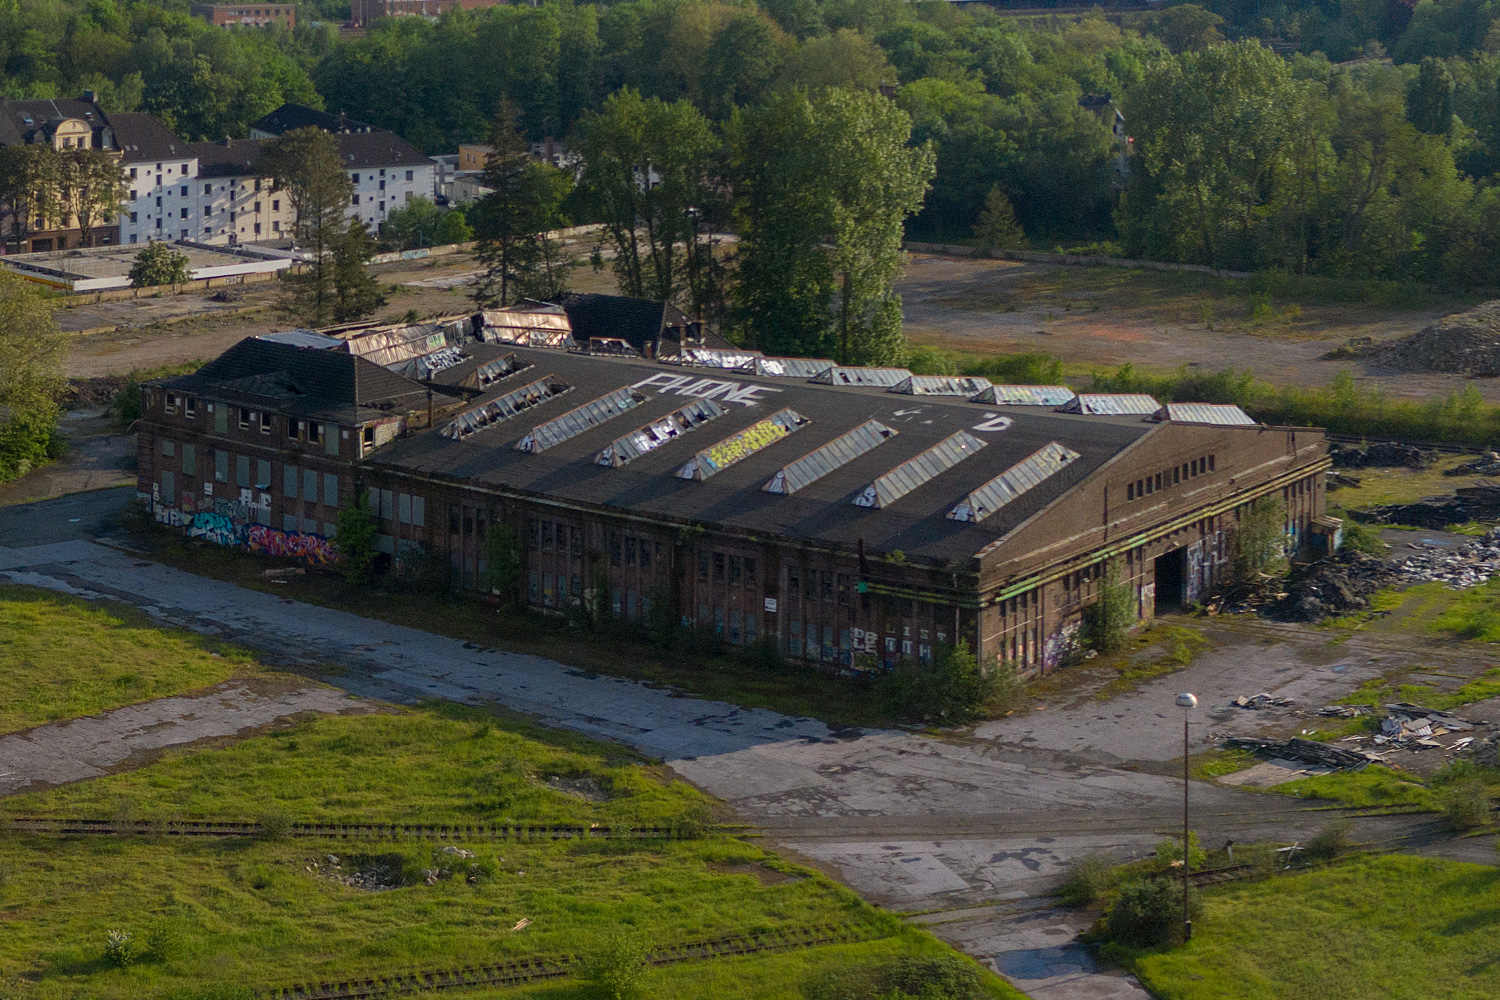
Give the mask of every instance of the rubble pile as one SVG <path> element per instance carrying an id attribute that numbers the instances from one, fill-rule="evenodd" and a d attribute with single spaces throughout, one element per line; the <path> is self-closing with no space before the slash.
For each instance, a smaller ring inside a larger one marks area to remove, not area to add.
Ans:
<path id="1" fill-rule="evenodd" d="M 1477 727 L 1488 726 L 1488 722 L 1464 719 L 1448 713 L 1406 703 L 1396 703 L 1384 706 L 1388 714 L 1382 719 L 1378 733 L 1344 736 L 1340 742 L 1358 745 L 1368 743 L 1373 749 L 1364 752 L 1368 759 L 1387 762 L 1391 755 L 1403 751 L 1418 753 L 1430 750 L 1441 750 L 1447 756 L 1469 753 L 1478 738 L 1473 734 Z"/>
<path id="2" fill-rule="evenodd" d="M 1500 375 L 1500 300 L 1486 303 L 1466 312 L 1444 317 L 1411 336 L 1370 350 L 1380 364 L 1400 371 L 1427 373 L 1457 373 L 1481 377 Z"/>
<path id="3" fill-rule="evenodd" d="M 1365 447 L 1336 443 L 1330 444 L 1328 453 L 1335 468 L 1390 468 L 1401 467 L 1419 470 L 1424 469 L 1436 462 L 1439 456 L 1437 452 L 1401 442 L 1376 442 Z"/>
<path id="4" fill-rule="evenodd" d="M 1370 595 L 1399 581 L 1400 576 L 1381 560 L 1353 549 L 1343 549 L 1329 558 L 1309 565 L 1297 567 L 1285 585 L 1286 593 L 1271 608 L 1272 617 L 1293 621 L 1315 622 L 1329 616 L 1346 614 L 1368 608 Z"/>
<path id="5" fill-rule="evenodd" d="M 1442 581 L 1455 590 L 1481 585 L 1500 572 L 1500 527 L 1495 527 L 1481 537 L 1453 549 L 1430 545 L 1418 547 L 1418 543 L 1407 543 L 1419 549 L 1416 554 L 1393 563 L 1391 568 L 1408 582 Z"/>
<path id="6" fill-rule="evenodd" d="M 1500 768 L 1500 733 L 1495 733 L 1485 737 L 1476 739 L 1471 742 L 1463 749 L 1465 758 L 1478 765 L 1493 768 Z"/>
<path id="7" fill-rule="evenodd" d="M 387 855 L 370 858 L 353 859 L 347 868 L 339 856 L 328 854 L 304 866 L 308 872 L 349 887 L 366 891 L 383 891 L 401 887 L 404 883 L 402 871 L 402 858 L 398 855 Z"/>
<path id="8" fill-rule="evenodd" d="M 1474 475 L 1487 477 L 1500 476 L 1500 453 L 1492 450 L 1469 462 L 1454 467 L 1443 472 L 1444 476 Z"/>
<path id="9" fill-rule="evenodd" d="M 1268 693 L 1260 693 L 1250 697 L 1241 695 L 1230 702 L 1230 706 L 1255 711 L 1278 707 L 1290 707 L 1295 705 L 1294 700 L 1272 696 Z"/>
<path id="10" fill-rule="evenodd" d="M 1333 770 L 1360 769 L 1367 765 L 1371 758 L 1365 754 L 1333 745 L 1296 737 L 1283 741 L 1246 737 L 1229 737 L 1223 740 L 1224 747 L 1247 751 L 1267 760 L 1283 760 L 1314 768 Z"/>

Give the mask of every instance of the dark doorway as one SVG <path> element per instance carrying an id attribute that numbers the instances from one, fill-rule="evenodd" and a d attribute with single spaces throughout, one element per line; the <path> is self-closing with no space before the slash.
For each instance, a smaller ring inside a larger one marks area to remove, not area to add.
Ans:
<path id="1" fill-rule="evenodd" d="M 1180 548 L 1163 554 L 1155 559 L 1155 613 L 1159 614 L 1181 610 L 1184 606 L 1186 569 L 1186 548 Z"/>

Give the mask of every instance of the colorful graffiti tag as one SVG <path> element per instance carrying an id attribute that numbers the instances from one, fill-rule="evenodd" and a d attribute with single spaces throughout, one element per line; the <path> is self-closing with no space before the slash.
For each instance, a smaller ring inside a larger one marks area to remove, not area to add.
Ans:
<path id="1" fill-rule="evenodd" d="M 250 551 L 259 554 L 302 559 L 313 565 L 328 565 L 337 561 L 338 551 L 330 540 L 316 535 L 282 531 L 260 525 L 251 525 L 248 530 L 247 545 Z"/>
<path id="2" fill-rule="evenodd" d="M 201 512 L 192 516 L 186 533 L 189 537 L 200 538 L 219 545 L 235 545 L 244 544 L 246 536 L 245 525 L 237 523 L 225 514 Z"/>

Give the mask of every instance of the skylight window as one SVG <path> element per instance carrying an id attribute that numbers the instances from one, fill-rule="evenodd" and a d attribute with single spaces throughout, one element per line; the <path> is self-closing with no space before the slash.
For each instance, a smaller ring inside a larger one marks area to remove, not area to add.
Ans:
<path id="1" fill-rule="evenodd" d="M 614 391 L 534 428 L 514 446 L 518 450 L 535 454 L 580 435 L 632 409 L 646 400 L 645 395 L 633 389 L 626 387 Z"/>
<path id="2" fill-rule="evenodd" d="M 520 387 L 507 394 L 489 402 L 461 413 L 446 425 L 441 432 L 443 436 L 456 440 L 465 438 L 479 431 L 509 420 L 526 410 L 541 404 L 570 390 L 571 386 L 555 376 L 547 377 Z"/>
<path id="3" fill-rule="evenodd" d="M 761 355 L 756 351 L 690 348 L 682 350 L 675 358 L 668 358 L 663 360 L 689 366 L 725 369 L 737 369 L 753 361 Z"/>
<path id="4" fill-rule="evenodd" d="M 895 435 L 897 431 L 875 420 L 870 420 L 781 469 L 763 488 L 767 492 L 789 495 L 842 467 Z"/>
<path id="5" fill-rule="evenodd" d="M 512 353 L 485 363 L 477 368 L 475 374 L 479 387 L 483 389 L 519 371 L 530 367 L 530 363 L 522 360 Z"/>
<path id="6" fill-rule="evenodd" d="M 825 359 L 779 357 L 761 357 L 739 367 L 736 371 L 743 374 L 773 377 L 792 378 L 811 380 L 827 372 L 836 365 L 833 361 Z"/>
<path id="7" fill-rule="evenodd" d="M 713 399 L 699 399 L 614 441 L 603 449 L 595 460 L 597 464 L 609 467 L 619 467 L 722 415 L 727 412 Z"/>
<path id="8" fill-rule="evenodd" d="M 677 472 L 677 477 L 686 479 L 704 480 L 732 465 L 766 448 L 807 425 L 811 421 L 787 407 L 766 419 L 760 421 L 700 452 Z"/>
<path id="9" fill-rule="evenodd" d="M 887 506 L 973 455 L 986 446 L 986 442 L 964 431 L 959 431 L 877 479 L 852 500 L 854 505 L 879 509 Z"/>
<path id="10" fill-rule="evenodd" d="M 974 397 L 973 402 L 1006 405 L 1063 406 L 1075 397 L 1073 390 L 1066 386 L 1010 385 L 992 385 Z"/>
<path id="11" fill-rule="evenodd" d="M 989 380 L 979 377 L 939 376 L 924 376 L 914 375 L 892 386 L 889 392 L 917 395 L 935 395 L 973 397 L 990 386 Z"/>
<path id="12" fill-rule="evenodd" d="M 1035 487 L 1079 458 L 1079 454 L 1057 442 L 1052 442 L 971 493 L 966 500 L 955 507 L 948 513 L 948 518 L 959 521 L 976 522 L 983 520 Z"/>
<path id="13" fill-rule="evenodd" d="M 809 380 L 813 383 L 840 386 L 871 386 L 885 388 L 890 388 L 913 376 L 907 369 L 862 367 L 833 367 Z"/>

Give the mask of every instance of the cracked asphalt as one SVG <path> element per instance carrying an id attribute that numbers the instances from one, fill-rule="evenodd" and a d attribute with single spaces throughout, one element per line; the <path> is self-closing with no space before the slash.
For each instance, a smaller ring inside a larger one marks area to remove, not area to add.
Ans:
<path id="1" fill-rule="evenodd" d="M 1237 694 L 1294 692 L 1303 706 L 1332 699 L 1381 667 L 1353 642 L 1330 652 L 1325 637 L 1257 639 L 1254 658 L 1228 640 L 1184 670 L 1104 703 L 1086 697 L 1039 712 L 985 724 L 968 737 L 944 738 L 897 730 L 832 730 L 819 721 L 691 698 L 635 682 L 591 674 L 543 658 L 491 649 L 193 576 L 79 537 L 17 548 L 0 512 L 1 578 L 132 602 L 167 622 L 222 636 L 308 665 L 338 663 L 349 671 L 336 682 L 353 695 L 400 701 L 439 697 L 472 703 L 498 702 L 549 724 L 622 742 L 666 761 L 680 775 L 721 799 L 787 853 L 823 868 L 874 902 L 897 911 L 930 911 L 912 919 L 1000 971 L 1035 998 L 1118 998 L 1147 996 L 1133 977 L 1097 968 L 1075 940 L 1083 918 L 1054 906 L 1048 897 L 1072 860 L 1086 854 L 1141 856 L 1180 827 L 1181 714 L 1168 705 L 1180 689 L 1199 690 L 1202 704 L 1190 717 L 1193 744 L 1201 748 L 1220 730 L 1247 731 L 1288 722 L 1285 714 L 1230 711 L 1222 706 Z M 1311 803 L 1194 782 L 1194 825 L 1205 842 L 1310 836 L 1329 816 Z M 1398 817 L 1357 821 L 1356 836 L 1369 841 L 1437 841 L 1430 820 Z"/>

